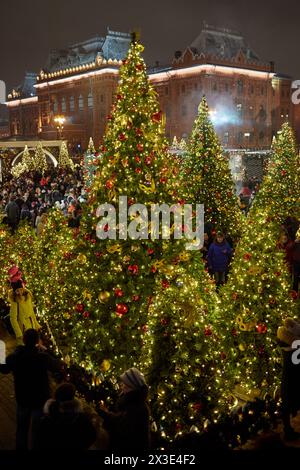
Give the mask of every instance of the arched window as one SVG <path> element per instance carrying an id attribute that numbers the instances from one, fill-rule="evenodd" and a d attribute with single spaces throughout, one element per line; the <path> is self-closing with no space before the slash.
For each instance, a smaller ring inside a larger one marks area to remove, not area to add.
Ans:
<path id="1" fill-rule="evenodd" d="M 56 114 L 58 111 L 58 102 L 56 98 L 55 99 L 53 105 L 53 112 Z"/>
<path id="2" fill-rule="evenodd" d="M 62 99 L 61 106 L 62 112 L 65 113 L 66 111 L 66 100 L 64 96 Z"/>
<path id="3" fill-rule="evenodd" d="M 89 93 L 88 98 L 88 108 L 92 108 L 93 106 L 93 98 L 92 93 Z"/>
<path id="4" fill-rule="evenodd" d="M 84 100 L 82 95 L 80 95 L 78 100 L 78 104 L 79 110 L 83 110 L 84 108 Z"/>
<path id="5" fill-rule="evenodd" d="M 243 94 L 244 90 L 244 84 L 243 79 L 242 81 L 241 79 L 237 81 L 237 90 L 238 94 L 241 94 L 239 95 Z"/>
<path id="6" fill-rule="evenodd" d="M 74 96 L 71 96 L 70 99 L 70 110 L 72 113 L 75 109 L 75 101 Z"/>

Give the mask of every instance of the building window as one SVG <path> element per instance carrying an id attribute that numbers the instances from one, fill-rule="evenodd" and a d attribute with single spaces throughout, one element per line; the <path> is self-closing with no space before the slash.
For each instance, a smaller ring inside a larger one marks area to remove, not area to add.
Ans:
<path id="1" fill-rule="evenodd" d="M 89 93 L 88 98 L 88 108 L 92 108 L 93 106 L 93 97 L 91 93 Z"/>
<path id="2" fill-rule="evenodd" d="M 224 144 L 228 144 L 229 142 L 229 132 L 225 132 L 224 135 Z"/>
<path id="3" fill-rule="evenodd" d="M 73 112 L 74 112 L 75 108 L 75 101 L 74 96 L 71 96 L 70 99 L 70 111 Z"/>
<path id="4" fill-rule="evenodd" d="M 242 115 L 242 104 L 240 103 L 238 104 L 236 105 L 238 106 L 236 106 L 238 118 L 241 119 Z"/>
<path id="5" fill-rule="evenodd" d="M 241 94 L 239 95 L 243 94 L 244 90 L 244 84 L 243 79 L 242 81 L 241 79 L 237 81 L 237 90 L 238 94 Z"/>
<path id="6" fill-rule="evenodd" d="M 261 95 L 264 95 L 265 91 L 264 87 L 261 87 Z"/>
<path id="7" fill-rule="evenodd" d="M 259 136 L 259 140 L 262 142 L 263 141 L 265 136 L 263 131 L 260 131 Z"/>
<path id="8" fill-rule="evenodd" d="M 198 86 L 198 84 L 196 83 L 194 83 L 194 89 L 197 90 Z"/>
<path id="9" fill-rule="evenodd" d="M 225 83 L 224 88 L 225 92 L 228 92 L 229 91 L 229 87 L 228 83 Z"/>
<path id="10" fill-rule="evenodd" d="M 217 91 L 217 85 L 218 84 L 214 83 L 212 89 L 214 90 L 212 91 Z"/>
<path id="11" fill-rule="evenodd" d="M 83 110 L 84 108 L 84 100 L 82 95 L 80 95 L 78 100 L 78 104 L 79 110 Z"/>
<path id="12" fill-rule="evenodd" d="M 58 113 L 58 102 L 56 98 L 55 99 L 53 105 L 53 111 L 55 114 Z"/>
<path id="13" fill-rule="evenodd" d="M 290 92 L 291 91 L 287 90 L 286 95 L 287 98 L 291 97 L 290 96 Z"/>
<path id="14" fill-rule="evenodd" d="M 238 144 L 242 144 L 243 142 L 243 133 L 241 132 L 239 132 L 237 137 L 238 143 Z"/>
<path id="15" fill-rule="evenodd" d="M 181 88 L 181 92 L 184 93 L 185 93 L 185 85 L 182 85 Z"/>
<path id="16" fill-rule="evenodd" d="M 66 100 L 64 96 L 62 99 L 61 105 L 62 113 L 65 113 L 66 111 Z"/>
<path id="17" fill-rule="evenodd" d="M 165 95 L 168 95 L 169 93 L 169 89 L 166 85 L 165 90 Z"/>
<path id="18" fill-rule="evenodd" d="M 249 88 L 249 94 L 254 94 L 254 87 L 252 84 Z"/>
<path id="19" fill-rule="evenodd" d="M 182 116 L 186 116 L 187 114 L 187 109 L 186 105 L 183 105 L 182 108 L 181 112 Z"/>

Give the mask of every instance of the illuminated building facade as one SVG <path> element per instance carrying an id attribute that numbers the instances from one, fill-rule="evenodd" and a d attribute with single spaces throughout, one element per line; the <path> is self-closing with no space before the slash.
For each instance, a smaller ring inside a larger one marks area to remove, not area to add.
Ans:
<path id="1" fill-rule="evenodd" d="M 169 139 L 187 137 L 190 132 L 202 95 L 206 95 L 211 111 L 211 115 L 222 144 L 228 148 L 257 148 L 266 149 L 270 147 L 272 136 L 276 134 L 285 120 L 294 121 L 294 107 L 291 101 L 291 78 L 274 72 L 274 63 L 263 62 L 250 48 L 240 34 L 229 30 L 204 25 L 202 32 L 185 51 L 177 51 L 171 64 L 166 67 L 157 67 L 149 71 L 149 76 L 158 93 L 162 109 L 166 116 L 166 134 Z M 72 46 L 66 50 L 52 51 L 46 65 L 37 77 L 31 74 L 26 75 L 24 85 L 10 93 L 7 104 L 10 116 L 10 130 L 12 135 L 35 136 L 45 139 L 56 139 L 58 135 L 55 118 L 59 115 L 66 117 L 62 136 L 72 145 L 86 147 L 90 135 L 98 145 L 105 130 L 106 118 L 113 101 L 118 78 L 118 70 L 127 51 L 131 37 L 126 33 L 108 31 L 104 38 L 98 37 Z"/>

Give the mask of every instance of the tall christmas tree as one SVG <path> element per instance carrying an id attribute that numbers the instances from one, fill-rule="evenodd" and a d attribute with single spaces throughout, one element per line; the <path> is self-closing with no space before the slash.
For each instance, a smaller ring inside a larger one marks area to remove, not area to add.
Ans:
<path id="1" fill-rule="evenodd" d="M 234 239 L 238 239 L 242 233 L 243 220 L 241 212 L 239 208 L 234 186 L 227 159 L 223 156 L 221 147 L 209 116 L 209 111 L 206 99 L 204 96 L 199 106 L 198 117 L 197 115 L 187 147 L 187 154 L 184 160 L 184 169 L 182 186 L 185 190 L 183 196 L 187 202 L 200 203 L 204 203 L 205 213 L 205 221 L 211 223 L 214 229 L 226 232 Z"/>
<path id="2" fill-rule="evenodd" d="M 72 171 L 74 168 L 74 164 L 72 160 L 69 155 L 66 142 L 64 141 L 63 141 L 60 147 L 59 157 L 58 166 L 62 168 L 70 168 Z"/>
<path id="3" fill-rule="evenodd" d="M 262 186 L 255 199 L 250 212 L 256 214 L 268 207 L 269 215 L 282 224 L 287 217 L 295 217 L 300 219 L 300 158 L 296 143 L 294 132 L 288 123 L 284 123 L 280 132 L 274 141 L 272 147 L 272 152 L 268 167 L 267 173 L 263 181 Z"/>
<path id="4" fill-rule="evenodd" d="M 72 293 L 73 302 L 66 302 L 63 308 L 63 314 L 70 313 L 70 355 L 87 369 L 99 373 L 116 375 L 126 368 L 137 363 L 141 350 L 148 310 L 157 274 L 163 277 L 174 269 L 175 264 L 187 263 L 183 240 L 153 240 L 148 236 L 151 229 L 150 221 L 141 218 L 141 208 L 132 207 L 134 203 L 144 204 L 149 213 L 151 204 L 160 203 L 173 204 L 172 189 L 173 174 L 167 152 L 168 145 L 164 137 L 162 118 L 155 91 L 149 83 L 144 62 L 141 56 L 143 46 L 134 40 L 120 70 L 120 83 L 116 95 L 116 102 L 111 112 L 102 150 L 101 170 L 94 181 L 88 203 L 88 210 L 83 217 L 74 255 L 73 270 L 65 281 Z M 117 227 L 114 235 L 112 222 L 100 220 L 97 211 L 99 205 L 110 203 L 109 213 L 116 211 Z M 123 232 L 129 224 L 134 225 L 138 232 L 144 229 L 145 240 L 138 235 L 134 240 Z M 119 205 L 121 195 L 126 199 L 122 212 Z M 99 231 L 109 238 L 100 239 Z"/>
<path id="5" fill-rule="evenodd" d="M 150 386 L 151 405 L 152 415 L 159 427 L 161 434 L 171 440 L 176 436 L 190 431 L 194 425 L 198 431 L 203 431 L 207 419 L 211 422 L 216 420 L 223 409 L 220 385 L 222 378 L 223 363 L 226 357 L 226 353 L 220 349 L 216 310 L 217 306 L 216 294 L 211 280 L 204 270 L 202 262 L 197 265 L 197 279 L 194 272 L 190 272 L 188 267 L 179 267 L 163 281 L 159 282 L 150 308 L 144 341 L 144 357 L 140 368 L 146 372 L 147 380 Z"/>
<path id="6" fill-rule="evenodd" d="M 41 142 L 38 142 L 37 146 L 36 147 L 34 158 L 34 164 L 35 170 L 40 172 L 43 174 L 47 169 L 47 161 L 45 153 Z"/>
<path id="7" fill-rule="evenodd" d="M 279 224 L 268 216 L 268 211 L 248 218 L 245 232 L 237 247 L 228 282 L 221 292 L 220 326 L 222 330 L 222 336 L 221 347 L 229 353 L 226 362 L 227 377 L 233 390 L 235 386 L 241 386 L 244 394 L 250 396 L 267 392 L 273 394 L 279 384 L 281 376 L 281 356 L 276 337 L 277 329 L 282 323 L 283 318 L 296 315 L 295 293 L 291 289 L 291 283 L 290 278 L 283 254 L 277 247 L 280 230 Z"/>

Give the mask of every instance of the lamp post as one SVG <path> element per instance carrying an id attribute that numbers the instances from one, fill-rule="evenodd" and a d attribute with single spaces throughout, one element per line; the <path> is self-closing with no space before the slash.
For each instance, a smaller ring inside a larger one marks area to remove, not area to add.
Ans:
<path id="1" fill-rule="evenodd" d="M 60 115 L 59 115 L 54 118 L 54 122 L 56 123 L 57 131 L 58 129 L 59 140 L 63 139 L 62 138 L 62 133 L 64 126 L 65 120 L 66 120 L 64 116 Z"/>

